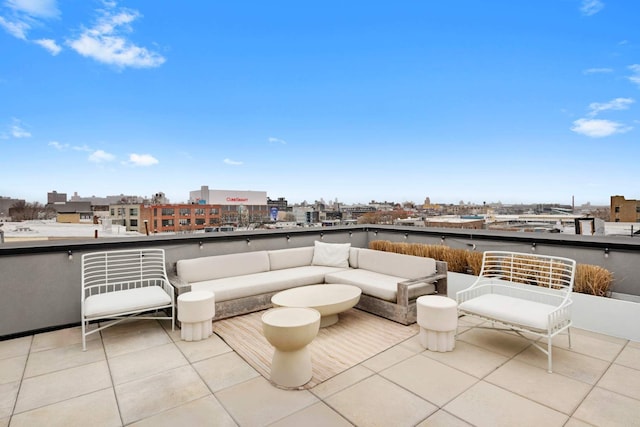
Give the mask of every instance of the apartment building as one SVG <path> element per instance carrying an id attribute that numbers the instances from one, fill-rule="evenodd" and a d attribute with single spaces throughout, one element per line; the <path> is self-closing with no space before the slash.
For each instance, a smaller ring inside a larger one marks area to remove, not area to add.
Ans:
<path id="1" fill-rule="evenodd" d="M 611 196 L 610 219 L 611 222 L 640 222 L 640 200 L 628 200 L 623 196 L 615 195 L 617 196 Z"/>

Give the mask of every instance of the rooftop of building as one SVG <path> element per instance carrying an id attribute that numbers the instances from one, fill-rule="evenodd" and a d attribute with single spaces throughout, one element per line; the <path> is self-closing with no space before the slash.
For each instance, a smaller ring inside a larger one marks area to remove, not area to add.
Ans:
<path id="1" fill-rule="evenodd" d="M 526 340 L 509 332 L 469 329 L 473 322 L 462 317 L 454 352 L 437 353 L 422 349 L 416 335 L 380 352 L 313 388 L 294 391 L 274 387 L 218 334 L 200 342 L 186 342 L 164 321 L 130 321 L 92 335 L 87 352 L 82 352 L 80 327 L 68 327 L 46 332 L 32 331 L 19 337 L 7 336 L 0 343 L 0 427 L 28 425 L 196 425 L 282 426 L 295 425 L 392 425 L 396 426 L 457 425 L 548 425 L 552 426 L 613 425 L 627 426 L 637 423 L 640 405 L 640 342 L 627 338 L 578 325 L 572 329 L 572 345 L 569 349 L 566 335 L 554 337 L 554 373 L 546 373 L 547 358 Z M 635 239 L 614 240 L 603 237 L 551 236 L 542 238 L 535 233 L 491 233 L 484 231 L 441 231 L 422 228 L 378 226 L 266 232 L 242 232 L 221 236 L 126 239 L 66 244 L 4 245 L 4 266 L 11 265 L 11 273 L 4 282 L 6 292 L 16 295 L 15 287 L 31 286 L 33 296 L 45 292 L 42 304 L 51 305 L 51 286 L 40 283 L 59 283 L 71 295 L 66 307 L 47 311 L 43 305 L 14 310 L 17 299 L 8 306 L 5 299 L 3 320 L 13 311 L 24 324 L 33 324 L 25 313 L 41 313 L 53 328 L 63 320 L 74 322 L 77 305 L 73 281 L 80 253 L 100 247 L 116 248 L 120 245 L 163 245 L 173 257 L 195 256 L 244 248 L 280 247 L 324 237 L 333 242 L 341 238 L 362 244 L 366 239 L 395 239 L 411 242 L 432 239 L 454 245 L 478 244 L 478 251 L 485 247 L 508 246 L 514 250 L 528 250 L 532 239 L 537 242 L 536 252 L 554 251 L 612 264 L 620 277 L 634 275 Z M 617 315 L 604 320 L 620 324 Z M 47 266 L 46 273 L 36 271 L 40 265 Z M 66 310 L 72 317 L 55 315 Z M 612 250 L 603 254 L 604 245 Z M 637 323 L 624 321 L 626 327 Z M 249 247 L 247 236 L 254 242 Z"/>

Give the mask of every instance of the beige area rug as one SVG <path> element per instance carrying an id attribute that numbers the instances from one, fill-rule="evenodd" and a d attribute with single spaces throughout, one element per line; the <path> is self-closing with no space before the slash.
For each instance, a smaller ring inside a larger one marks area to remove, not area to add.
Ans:
<path id="1" fill-rule="evenodd" d="M 340 314 L 340 322 L 325 328 L 321 328 L 317 336 L 309 346 L 312 362 L 312 379 L 301 388 L 309 389 L 393 346 L 417 334 L 419 328 L 417 324 L 405 326 L 357 309 L 352 309 Z M 221 338 L 266 379 L 270 379 L 270 366 L 274 350 L 263 335 L 261 318 L 264 310 L 246 315 L 215 321 L 213 325 L 214 332 Z"/>

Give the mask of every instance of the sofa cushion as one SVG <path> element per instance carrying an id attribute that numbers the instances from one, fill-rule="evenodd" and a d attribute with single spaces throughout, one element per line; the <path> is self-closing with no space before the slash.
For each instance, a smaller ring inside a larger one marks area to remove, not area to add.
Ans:
<path id="1" fill-rule="evenodd" d="M 320 266 L 306 266 L 286 269 L 204 281 L 191 283 L 191 287 L 192 291 L 208 290 L 214 292 L 216 301 L 219 302 L 288 289 L 293 287 L 324 283 L 325 274 L 341 271 L 341 268 Z"/>
<path id="2" fill-rule="evenodd" d="M 268 253 L 270 264 L 270 271 L 289 268 L 305 266 L 311 265 L 314 252 L 314 247 L 306 247 L 276 250 L 269 250 Z"/>
<path id="3" fill-rule="evenodd" d="M 347 268 L 349 267 L 349 252 L 351 244 L 349 243 L 344 244 L 330 243 L 315 241 L 314 246 L 314 253 L 311 265 L 323 266 Z"/>
<path id="4" fill-rule="evenodd" d="M 350 269 L 327 274 L 325 277 L 325 283 L 338 284 L 336 283 L 347 284 L 357 286 L 361 289 L 363 294 L 392 302 L 397 302 L 397 286 L 398 282 L 407 280 L 406 278 L 384 274 L 362 269 Z M 421 295 L 426 293 L 435 292 L 435 285 L 429 285 L 434 288 L 430 291 L 423 287 L 419 289 Z M 414 298 L 418 295 L 412 294 L 410 288 L 409 295 L 410 300 Z"/>
<path id="5" fill-rule="evenodd" d="M 351 247 L 350 246 L 349 253 L 349 257 L 348 259 L 349 263 L 349 267 L 354 268 L 358 268 L 358 258 L 359 248 Z"/>
<path id="6" fill-rule="evenodd" d="M 264 272 L 269 271 L 269 257 L 266 251 L 255 251 L 251 252 L 230 254 L 179 260 L 176 266 L 176 270 L 179 277 L 183 280 L 189 283 L 235 276 Z"/>
<path id="7" fill-rule="evenodd" d="M 401 280 L 411 279 L 429 276 L 436 273 L 436 261 L 431 258 L 400 254 L 368 249 L 360 249 L 358 252 L 358 268 L 375 272 L 405 278 Z"/>
<path id="8" fill-rule="evenodd" d="M 508 324 L 518 325 L 543 331 L 546 331 L 548 327 L 548 314 L 558 307 L 542 303 L 498 294 L 485 294 L 465 301 L 459 305 L 459 309 L 479 315 L 502 321 Z"/>

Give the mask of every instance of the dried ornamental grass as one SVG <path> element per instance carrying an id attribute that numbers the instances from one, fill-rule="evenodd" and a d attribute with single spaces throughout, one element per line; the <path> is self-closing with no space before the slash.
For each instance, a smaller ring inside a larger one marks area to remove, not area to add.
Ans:
<path id="1" fill-rule="evenodd" d="M 473 275 L 479 275 L 482 265 L 483 253 L 461 249 L 456 249 L 441 245 L 432 245 L 378 240 L 370 242 L 369 247 L 371 249 L 425 257 L 447 262 L 448 271 L 466 273 L 470 270 Z M 573 291 L 598 296 L 608 296 L 613 279 L 613 274 L 604 268 L 595 265 L 577 264 Z M 563 276 L 561 272 L 564 267 L 561 263 L 550 272 L 548 266 L 544 267 L 534 258 L 520 257 L 515 270 L 523 271 L 512 278 L 516 282 L 546 286 L 551 282 L 551 286 L 563 284 Z M 502 260 L 508 263 L 514 261 L 508 260 Z"/>
<path id="2" fill-rule="evenodd" d="M 613 280 L 613 274 L 600 266 L 579 264 L 577 267 L 574 288 L 575 292 L 590 294 L 598 296 L 609 296 L 610 292 L 610 287 Z"/>

